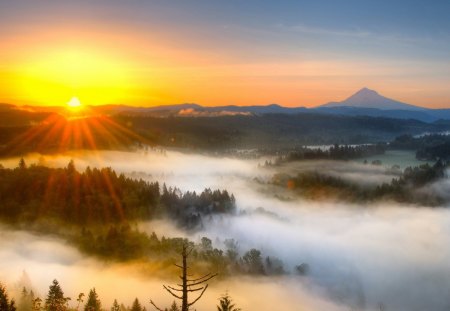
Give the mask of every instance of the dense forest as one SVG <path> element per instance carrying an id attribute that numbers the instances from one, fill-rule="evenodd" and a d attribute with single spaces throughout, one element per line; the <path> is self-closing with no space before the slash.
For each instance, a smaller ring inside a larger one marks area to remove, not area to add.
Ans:
<path id="1" fill-rule="evenodd" d="M 303 197 L 310 199 L 333 199 L 350 202 L 364 203 L 385 200 L 389 200 L 402 203 L 419 204 L 427 206 L 437 206 L 445 203 L 447 199 L 435 193 L 426 191 L 421 188 L 446 177 L 445 171 L 448 167 L 444 161 L 437 161 L 434 165 L 424 164 L 417 167 L 407 167 L 398 178 L 393 178 L 391 182 L 375 186 L 364 185 L 333 176 L 327 175 L 326 172 L 310 171 L 300 173 L 294 177 L 284 174 L 276 174 L 272 179 L 271 183 L 293 191 Z"/>
<path id="2" fill-rule="evenodd" d="M 389 149 L 404 150 L 417 150 L 429 147 L 431 147 L 450 142 L 450 135 L 444 134 L 428 134 L 426 135 L 417 136 L 409 135 L 403 135 L 399 136 L 392 140 L 389 144 Z"/>
<path id="3" fill-rule="evenodd" d="M 439 132 L 448 130 L 448 124 L 434 123 L 426 123 L 414 120 L 405 120 L 358 116 L 327 115 L 310 113 L 290 114 L 266 114 L 255 116 L 244 116 L 240 115 L 215 117 L 178 117 L 160 118 L 149 116 L 117 115 L 112 118 L 119 124 L 132 124 L 132 129 L 140 135 L 161 145 L 205 149 L 250 148 L 280 148 L 288 146 L 332 144 L 355 144 L 376 143 L 382 141 L 389 141 L 402 134 L 409 134 L 414 135 L 426 132 Z"/>
<path id="4" fill-rule="evenodd" d="M 450 159 L 450 141 L 437 145 L 429 147 L 427 147 L 417 150 L 416 155 L 417 158 L 421 160 L 430 160 L 434 161 L 438 160 L 449 161 Z"/>
<path id="5" fill-rule="evenodd" d="M 450 161 L 450 135 L 447 133 L 444 134 L 431 134 L 419 136 L 415 137 L 411 135 L 404 135 L 397 137 L 391 142 L 389 144 L 389 149 L 408 150 L 416 150 L 416 158 L 420 160 L 435 161 L 441 160 L 446 161 Z"/>
<path id="6" fill-rule="evenodd" d="M 83 172 L 78 172 L 72 160 L 65 168 L 52 168 L 36 165 L 28 167 L 22 158 L 17 168 L 12 169 L 0 168 L 0 220 L 5 224 L 14 225 L 15 228 L 24 228 L 42 233 L 50 233 L 60 236 L 85 253 L 106 260 L 115 260 L 119 261 L 140 260 L 147 262 L 157 262 L 169 270 L 182 244 L 188 244 L 193 248 L 192 256 L 199 266 L 203 265 L 221 272 L 222 276 L 233 274 L 258 274 L 265 275 L 285 273 L 282 262 L 273 256 L 264 256 L 258 249 L 239 250 L 238 241 L 224 239 L 225 250 L 214 248 L 211 240 L 205 236 L 198 245 L 183 238 L 174 238 L 158 237 L 155 232 L 148 234 L 138 229 L 138 222 L 166 217 L 177 223 L 180 228 L 194 230 L 201 227 L 203 218 L 218 215 L 235 213 L 236 207 L 234 196 L 226 191 L 205 189 L 202 193 L 188 192 L 183 193 L 176 188 L 161 186 L 156 182 L 152 183 L 128 178 L 110 168 L 94 169 L 88 168 Z"/>
<path id="7" fill-rule="evenodd" d="M 281 153 L 274 161 L 266 161 L 265 166 L 278 165 L 289 162 L 305 160 L 349 160 L 384 154 L 386 149 L 386 144 L 379 143 L 377 144 L 359 145 L 355 146 L 347 145 L 341 145 L 335 144 L 328 149 L 301 147 L 294 150 L 290 150 L 286 152 L 278 152 Z"/>
<path id="8" fill-rule="evenodd" d="M 81 225 L 119 223 L 124 221 L 145 220 L 150 220 L 156 217 L 167 216 L 176 221 L 181 227 L 191 229 L 201 225 L 202 216 L 220 213 L 233 213 L 235 209 L 235 198 L 226 191 L 205 189 L 202 193 L 189 192 L 183 193 L 176 188 L 168 188 L 164 184 L 161 188 L 158 182 L 150 183 L 145 181 L 128 178 L 122 174 L 118 174 L 110 168 L 93 169 L 89 167 L 81 173 L 76 170 L 73 160 L 64 168 L 50 168 L 38 165 L 28 166 L 22 158 L 18 167 L 14 169 L 0 168 L 0 199 L 3 203 L 0 207 L 0 218 L 4 219 L 9 222 L 22 222 L 29 223 L 42 219 L 54 219 L 71 224 Z"/>

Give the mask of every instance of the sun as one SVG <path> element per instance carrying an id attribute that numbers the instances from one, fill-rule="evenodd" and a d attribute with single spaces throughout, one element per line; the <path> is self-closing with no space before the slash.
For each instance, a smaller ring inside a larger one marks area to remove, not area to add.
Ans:
<path id="1" fill-rule="evenodd" d="M 70 109 L 77 110 L 81 108 L 82 107 L 82 103 L 80 101 L 77 97 L 72 97 L 67 103 L 67 105 Z"/>

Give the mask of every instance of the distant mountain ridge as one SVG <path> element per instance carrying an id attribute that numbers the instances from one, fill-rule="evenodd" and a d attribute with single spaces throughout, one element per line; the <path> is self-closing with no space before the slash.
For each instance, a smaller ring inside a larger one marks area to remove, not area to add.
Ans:
<path id="1" fill-rule="evenodd" d="M 193 103 L 187 103 L 172 105 L 166 105 L 150 107 L 138 107 L 123 105 L 113 105 L 95 106 L 89 107 L 95 111 L 104 114 L 117 114 L 150 115 L 163 117 L 172 116 L 196 117 L 219 116 L 244 115 L 281 114 L 291 114 L 308 113 L 327 114 L 349 116 L 360 116 L 379 117 L 397 119 L 413 119 L 428 123 L 440 120 L 450 120 L 450 109 L 431 109 L 417 106 L 397 101 L 383 96 L 373 90 L 367 88 L 363 88 L 346 99 L 340 102 L 332 102 L 312 108 L 300 107 L 284 107 L 277 104 L 264 105 L 242 106 L 231 105 L 223 106 L 203 106 Z M 28 106 L 29 110 L 40 111 L 57 111 L 63 109 L 62 107 L 34 107 Z M 4 105 L 2 107 L 7 110 L 16 106 Z"/>
<path id="2" fill-rule="evenodd" d="M 403 110 L 422 111 L 427 110 L 426 108 L 408 104 L 404 103 L 385 97 L 381 95 L 375 91 L 367 88 L 363 88 L 343 101 L 339 102 L 331 102 L 318 107 L 346 107 L 369 108 L 385 110 Z"/>
<path id="3" fill-rule="evenodd" d="M 446 120 L 450 120 L 450 109 L 431 109 L 400 102 L 383 96 L 373 90 L 367 88 L 363 88 L 348 98 L 340 102 L 332 102 L 313 108 L 320 113 L 355 116 L 388 117 L 388 118 L 401 119 L 413 119 L 425 122 L 433 122 L 441 119 Z"/>
<path id="4" fill-rule="evenodd" d="M 314 108 L 298 107 L 284 107 L 277 104 L 246 106 L 237 106 L 233 105 L 212 107 L 205 106 L 201 106 L 197 104 L 186 104 L 143 108 L 125 107 L 118 109 L 122 112 L 135 113 L 158 113 L 164 115 L 203 116 L 234 115 L 235 114 L 252 114 L 257 115 L 270 113 L 285 114 L 312 113 L 352 116 L 362 116 L 381 117 L 397 119 L 413 119 L 425 122 L 433 122 L 441 119 L 450 120 L 450 109 L 430 109 L 409 104 L 397 101 L 386 97 L 373 90 L 367 88 L 363 88 L 348 98 L 340 102 L 331 102 Z"/>

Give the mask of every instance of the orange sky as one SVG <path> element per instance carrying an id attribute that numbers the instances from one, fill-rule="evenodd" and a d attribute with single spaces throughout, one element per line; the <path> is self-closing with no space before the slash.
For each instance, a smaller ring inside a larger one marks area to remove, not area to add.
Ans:
<path id="1" fill-rule="evenodd" d="M 346 45 L 352 45 L 353 34 L 313 28 L 300 29 L 304 38 L 276 26 L 271 30 L 245 27 L 241 25 L 214 25 L 217 37 L 202 26 L 159 21 L 143 25 L 144 21 L 113 20 L 109 17 L 93 18 L 86 9 L 79 12 L 79 21 L 73 15 L 65 19 L 44 10 L 36 12 L 36 20 L 31 19 L 29 24 L 21 22 L 29 13 L 20 11 L 17 18 L 3 21 L 7 27 L 2 30 L 2 47 L 0 51 L 0 101 L 16 104 L 49 105 L 63 105 L 75 96 L 87 105 L 120 104 L 147 106 L 193 102 L 206 106 L 229 105 L 262 105 L 276 103 L 285 106 L 314 106 L 347 98 L 362 87 L 369 87 L 388 97 L 411 104 L 432 107 L 450 107 L 450 63 L 443 62 L 441 58 L 405 57 L 386 55 L 379 51 L 375 52 L 345 50 L 340 41 L 334 42 L 333 38 L 347 40 Z M 53 9 L 59 12 L 66 10 L 64 5 Z M 357 35 L 362 43 L 367 35 Z M 318 49 L 322 45 L 336 50 Z M 103 8 L 96 6 L 93 11 Z M 294 37 L 299 42 L 291 42 Z M 382 50 L 381 44 L 375 48 Z M 223 28 L 223 33 L 216 32 Z"/>

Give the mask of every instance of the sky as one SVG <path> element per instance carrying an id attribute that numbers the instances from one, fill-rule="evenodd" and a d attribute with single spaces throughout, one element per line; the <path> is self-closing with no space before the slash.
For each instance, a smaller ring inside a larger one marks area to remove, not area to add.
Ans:
<path id="1" fill-rule="evenodd" d="M 87 105 L 118 104 L 145 106 L 176 104 L 190 102 L 207 106 L 230 105 L 263 105 L 275 103 L 285 106 L 315 106 L 329 102 L 343 100 L 363 87 L 374 89 L 383 95 L 407 103 L 433 108 L 450 108 L 450 1 L 387 0 L 331 1 L 200 0 L 158 1 L 145 0 L 51 1 L 0 0 L 0 102 L 24 105 L 64 105 L 74 96 Z"/>

